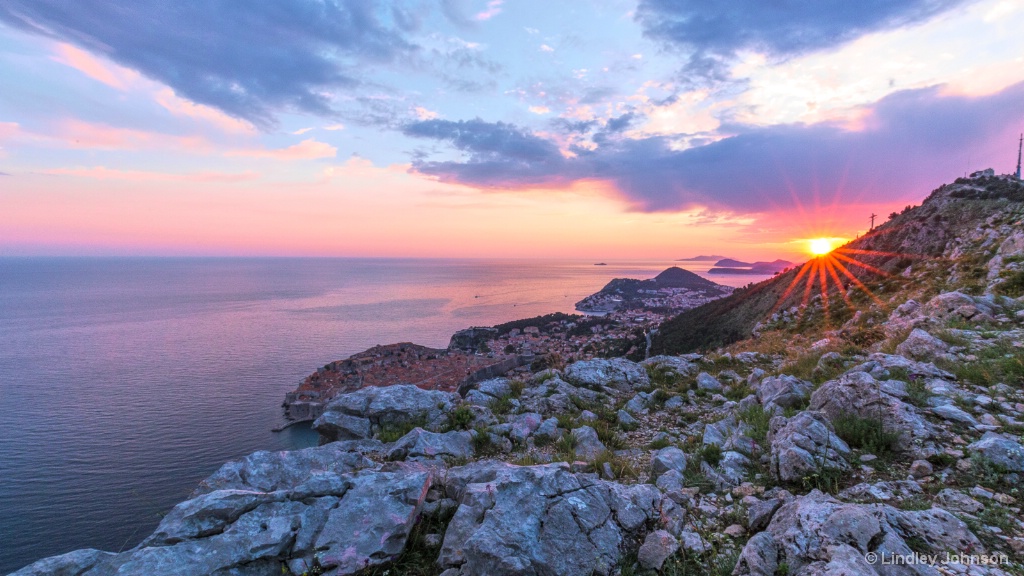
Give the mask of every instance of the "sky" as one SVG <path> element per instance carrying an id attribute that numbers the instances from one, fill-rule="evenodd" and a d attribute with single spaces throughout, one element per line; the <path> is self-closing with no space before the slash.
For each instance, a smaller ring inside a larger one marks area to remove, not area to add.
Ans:
<path id="1" fill-rule="evenodd" d="M 852 238 L 868 230 L 870 214 L 886 215 L 922 200 L 936 187 L 978 169 L 1015 170 L 1018 136 L 1024 129 L 1024 2 L 1005 0 L 803 1 L 587 0 L 281 0 L 261 4 L 223 0 L 76 0 L 4 0 L 0 10 L 0 255 L 179 255 L 671 259 L 710 253 L 750 259 L 806 259 L 809 237 Z"/>

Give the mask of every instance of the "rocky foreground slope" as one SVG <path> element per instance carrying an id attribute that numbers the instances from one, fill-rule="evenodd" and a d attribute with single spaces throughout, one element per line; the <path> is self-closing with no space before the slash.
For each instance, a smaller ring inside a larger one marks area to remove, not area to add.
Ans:
<path id="1" fill-rule="evenodd" d="M 155 532 L 135 548 L 118 554 L 86 549 L 39 561 L 15 574 L 212 574 L 225 575 L 348 574 L 540 575 L 653 574 L 815 575 L 820 574 L 1024 574 L 1024 530 L 1020 488 L 1024 473 L 1024 201 L 1005 195 L 978 199 L 1003 180 L 984 177 L 947 186 L 932 202 L 972 210 L 975 225 L 948 228 L 927 214 L 928 242 L 941 234 L 942 248 L 876 279 L 863 276 L 864 289 L 846 287 L 850 311 L 839 313 L 840 289 L 762 314 L 752 337 L 710 353 L 653 357 L 638 363 L 620 358 L 581 361 L 516 380 L 501 378 L 481 381 L 462 395 L 404 385 L 360 390 L 335 397 L 315 425 L 327 442 L 320 447 L 290 452 L 259 452 L 225 465 L 165 517 Z M 919 223 L 911 209 L 895 222 L 907 239 Z"/>

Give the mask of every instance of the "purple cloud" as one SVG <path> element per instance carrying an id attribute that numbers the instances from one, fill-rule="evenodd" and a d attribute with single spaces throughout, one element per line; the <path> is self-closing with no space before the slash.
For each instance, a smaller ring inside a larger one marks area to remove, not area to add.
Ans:
<path id="1" fill-rule="evenodd" d="M 962 175 L 967 159 L 965 150 L 973 150 L 973 159 L 1000 160 L 1004 138 L 1009 152 L 1012 128 L 1024 122 L 1024 82 L 987 97 L 944 96 L 937 87 L 895 93 L 871 106 L 865 128 L 854 131 L 832 123 L 762 127 L 729 126 L 734 136 L 709 144 L 680 151 L 672 150 L 670 138 L 603 139 L 596 150 L 575 149 L 576 158 L 565 159 L 554 143 L 505 123 L 433 121 L 406 127 L 405 134 L 449 142 L 469 156 L 465 161 L 413 161 L 414 170 L 450 181 L 486 188 L 511 189 L 540 186 L 560 187 L 577 180 L 592 178 L 609 181 L 640 211 L 667 211 L 702 205 L 739 213 L 752 213 L 792 207 L 795 200 L 807 206 L 841 193 L 843 201 L 882 202 L 919 197 L 923 190 Z"/>

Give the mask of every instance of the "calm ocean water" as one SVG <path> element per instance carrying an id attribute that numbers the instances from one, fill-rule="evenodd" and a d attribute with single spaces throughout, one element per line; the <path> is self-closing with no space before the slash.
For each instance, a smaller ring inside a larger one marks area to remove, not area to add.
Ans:
<path id="1" fill-rule="evenodd" d="M 594 264 L 590 262 L 352 259 L 50 259 L 0 259 L 0 573 L 10 572 L 36 559 L 84 547 L 115 551 L 135 545 L 155 527 L 161 516 L 224 462 L 257 450 L 281 450 L 316 445 L 316 435 L 308 429 L 292 428 L 277 434 L 269 431 L 282 422 L 280 405 L 284 394 L 316 367 L 375 345 L 406 341 L 443 348 L 454 331 L 473 325 L 486 325 L 558 311 L 572 312 L 574 303 L 616 277 L 650 278 L 673 263 L 664 261 Z M 741 285 L 764 277 L 712 277 L 719 283 Z M 689 263 L 684 266 L 702 273 L 708 266 Z"/>

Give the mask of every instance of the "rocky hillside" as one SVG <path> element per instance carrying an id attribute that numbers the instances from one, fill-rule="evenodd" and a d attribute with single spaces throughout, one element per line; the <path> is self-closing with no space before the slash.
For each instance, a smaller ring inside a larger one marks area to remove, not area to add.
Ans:
<path id="1" fill-rule="evenodd" d="M 715 575 L 926 574 L 1024 574 L 1024 526 L 1020 488 L 1024 473 L 1024 231 L 1018 184 L 985 176 L 941 188 L 921 207 L 909 210 L 851 247 L 895 254 L 864 254 L 867 264 L 886 273 L 843 296 L 839 289 L 775 305 L 753 303 L 785 292 L 786 281 L 767 282 L 705 307 L 737 324 L 729 346 L 701 354 L 659 355 L 638 363 L 622 358 L 588 360 L 544 370 L 518 380 L 500 378 L 481 382 L 459 394 L 403 385 L 364 389 L 335 397 L 315 425 L 326 442 L 320 447 L 291 452 L 259 452 L 225 465 L 165 516 L 158 529 L 135 548 L 120 553 L 80 550 L 32 564 L 16 574 L 200 574 L 237 575 L 323 574 L 566 575 L 711 574 Z"/>
<path id="2" fill-rule="evenodd" d="M 1024 293 L 1024 273 L 1018 260 L 1004 254 L 1015 250 L 1017 239 L 1004 249 L 996 240 L 1008 238 L 1019 227 L 1024 209 L 1024 185 L 1011 176 L 994 176 L 990 169 L 936 189 L 919 207 L 908 207 L 871 232 L 836 250 L 834 263 L 843 265 L 850 275 L 834 270 L 848 296 L 844 298 L 830 270 L 826 274 L 829 317 L 824 317 L 819 277 L 800 266 L 767 281 L 734 291 L 732 295 L 684 313 L 662 325 L 651 346 L 655 353 L 674 354 L 713 349 L 751 336 L 759 323 L 772 320 L 768 317 L 777 312 L 791 317 L 790 327 L 793 332 L 821 331 L 842 324 L 858 312 L 882 311 L 893 302 L 909 299 L 925 300 L 941 292 L 958 290 L 970 294 L 1003 294 L 1015 297 Z M 809 279 L 812 288 L 808 302 L 804 304 Z"/>

